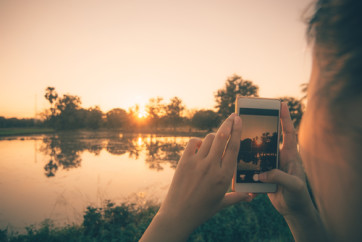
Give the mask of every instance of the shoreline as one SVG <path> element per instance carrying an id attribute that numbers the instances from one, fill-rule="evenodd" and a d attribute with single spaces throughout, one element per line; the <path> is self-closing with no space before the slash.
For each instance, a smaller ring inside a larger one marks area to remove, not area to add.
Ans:
<path id="1" fill-rule="evenodd" d="M 31 127 L 27 128 L 0 128 L 0 136 L 1 138 L 21 136 L 27 136 L 47 134 L 65 134 L 70 132 L 73 133 L 77 133 L 81 134 L 84 133 L 93 134 L 91 133 L 98 134 L 104 134 L 121 133 L 126 135 L 129 134 L 146 134 L 164 136 L 169 136 L 196 137 L 204 137 L 209 133 L 214 131 L 206 131 L 191 129 L 180 128 L 175 130 L 169 129 L 168 128 L 155 130 L 153 129 L 144 129 L 146 128 L 138 129 L 130 129 L 126 130 L 122 129 L 105 129 L 91 130 L 87 129 L 67 130 L 56 130 L 49 128 L 42 128 Z"/>

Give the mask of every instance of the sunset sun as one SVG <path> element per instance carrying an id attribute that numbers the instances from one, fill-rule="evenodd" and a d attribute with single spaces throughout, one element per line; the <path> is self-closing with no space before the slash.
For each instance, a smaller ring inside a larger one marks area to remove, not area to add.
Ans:
<path id="1" fill-rule="evenodd" d="M 138 118 L 140 118 L 141 119 L 146 117 L 147 115 L 147 113 L 143 110 L 144 111 L 140 111 L 138 114 Z"/>
<path id="2" fill-rule="evenodd" d="M 142 119 L 147 117 L 148 115 L 144 107 L 145 106 L 140 106 L 137 116 L 139 119 Z"/>

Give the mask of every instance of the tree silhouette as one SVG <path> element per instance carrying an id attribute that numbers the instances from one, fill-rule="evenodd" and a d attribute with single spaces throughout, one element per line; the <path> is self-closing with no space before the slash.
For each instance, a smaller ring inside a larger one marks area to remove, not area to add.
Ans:
<path id="1" fill-rule="evenodd" d="M 51 103 L 50 112 L 44 112 L 47 114 L 45 123 L 51 127 L 57 129 L 74 129 L 87 127 L 85 121 L 87 118 L 88 110 L 81 108 L 81 101 L 80 97 L 73 95 L 66 94 L 61 97 L 56 93 L 54 87 L 48 87 L 46 90 L 45 98 Z"/>
<path id="2" fill-rule="evenodd" d="M 55 115 L 56 110 L 54 106 L 55 106 L 55 102 L 58 98 L 58 96 L 57 92 L 56 92 L 54 87 L 47 87 L 45 91 L 46 91 L 45 95 L 44 96 L 50 103 L 51 107 L 50 110 L 52 115 Z"/>
<path id="3" fill-rule="evenodd" d="M 148 113 L 149 123 L 151 126 L 152 127 L 157 129 L 160 124 L 160 121 L 163 116 L 165 116 L 166 112 L 165 107 L 166 109 L 164 102 L 163 104 L 163 99 L 162 97 L 159 97 L 155 98 L 151 98 L 146 106 L 146 112 Z"/>
<path id="4" fill-rule="evenodd" d="M 220 116 L 215 112 L 211 110 L 199 110 L 201 111 L 197 111 L 193 116 L 191 120 L 191 124 L 196 128 L 203 130 L 207 130 L 211 132 L 212 128 L 217 127 L 220 123 Z"/>
<path id="5" fill-rule="evenodd" d="M 107 127 L 112 128 L 119 128 L 127 126 L 129 123 L 129 116 L 125 110 L 119 108 L 115 108 L 106 113 L 106 121 Z"/>
<path id="6" fill-rule="evenodd" d="M 177 97 L 173 97 L 168 105 L 166 105 L 165 109 L 166 115 L 164 118 L 164 119 L 167 124 L 172 126 L 175 131 L 176 127 L 182 123 L 182 119 L 183 120 L 181 115 L 185 107 L 183 104 L 181 99 Z"/>
<path id="7" fill-rule="evenodd" d="M 226 81 L 224 88 L 218 90 L 215 96 L 215 100 L 217 104 L 216 107 L 219 113 L 223 119 L 227 117 L 232 113 L 235 112 L 235 99 L 238 94 L 243 96 L 258 97 L 258 93 L 259 87 L 253 84 L 251 81 L 245 80 L 240 76 L 234 74 L 233 76 L 229 77 Z"/>
<path id="8" fill-rule="evenodd" d="M 85 126 L 92 129 L 97 129 L 101 127 L 103 123 L 103 113 L 98 106 L 93 107 L 95 108 L 89 108 L 87 111 L 85 122 Z"/>
<path id="9" fill-rule="evenodd" d="M 303 94 L 302 98 L 300 100 L 301 102 L 305 100 L 307 97 L 309 83 L 304 83 L 300 85 L 302 94 Z"/>
<path id="10" fill-rule="evenodd" d="M 60 112 L 59 113 L 56 117 L 56 128 L 61 129 L 73 129 L 82 128 L 86 125 L 84 125 L 84 120 L 86 116 L 86 111 L 83 109 L 81 109 L 81 102 L 80 97 L 72 95 L 66 94 L 61 98 L 58 98 L 57 102 L 56 103 L 57 112 Z"/>

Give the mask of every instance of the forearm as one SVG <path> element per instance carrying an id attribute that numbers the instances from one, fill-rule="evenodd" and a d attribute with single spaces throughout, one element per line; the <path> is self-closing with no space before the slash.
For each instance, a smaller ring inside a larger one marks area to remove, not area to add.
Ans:
<path id="1" fill-rule="evenodd" d="M 157 213 L 143 235 L 140 241 L 186 241 L 193 230 L 192 227 L 176 218 L 173 218 L 173 216 L 165 215 Z"/>
<path id="2" fill-rule="evenodd" d="M 296 215 L 290 215 L 284 217 L 292 233 L 294 238 L 296 242 L 313 241 L 328 241 L 324 227 L 317 210 L 313 207 L 307 212 Z"/>

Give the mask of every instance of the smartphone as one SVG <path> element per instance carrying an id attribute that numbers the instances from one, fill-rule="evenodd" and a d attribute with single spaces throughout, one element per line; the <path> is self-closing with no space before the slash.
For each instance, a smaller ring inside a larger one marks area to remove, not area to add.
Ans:
<path id="1" fill-rule="evenodd" d="M 265 183 L 259 182 L 258 175 L 263 172 L 278 168 L 279 144 L 280 114 L 281 103 L 279 99 L 275 99 L 242 97 L 238 96 L 235 105 L 236 113 L 242 118 L 242 131 L 240 141 L 240 148 L 237 159 L 237 167 L 233 178 L 232 189 L 233 191 L 257 193 L 269 193 L 276 192 L 277 188 L 277 184 Z"/>

